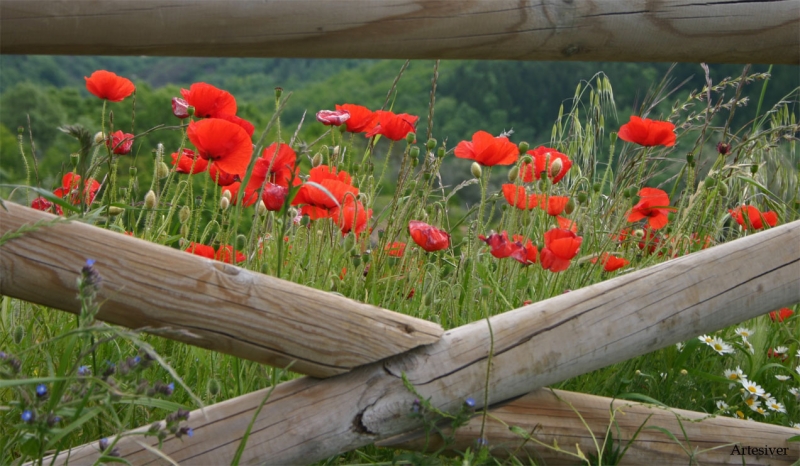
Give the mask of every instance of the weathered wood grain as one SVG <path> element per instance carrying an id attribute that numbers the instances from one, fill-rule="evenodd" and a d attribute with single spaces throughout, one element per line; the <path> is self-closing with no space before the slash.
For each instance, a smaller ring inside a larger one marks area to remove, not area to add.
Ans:
<path id="1" fill-rule="evenodd" d="M 386 310 L 338 296 L 75 221 L 42 228 L 6 242 L 0 249 L 0 294 L 75 313 L 80 312 L 76 280 L 87 259 L 96 259 L 95 268 L 104 280 L 98 297 L 103 303 L 97 317 L 101 320 L 135 329 L 143 327 L 168 328 L 190 331 L 197 339 L 179 334 L 166 336 L 194 345 L 279 367 L 291 365 L 293 371 L 317 377 L 328 377 L 438 340 L 443 331 L 437 324 Z M 5 201 L 7 211 L 0 207 L 0 236 L 37 221 L 56 218 L 52 215 Z"/>
<path id="2" fill-rule="evenodd" d="M 641 426 L 645 426 L 625 454 L 619 465 L 670 464 L 737 465 L 754 464 L 789 465 L 800 459 L 800 444 L 786 442 L 788 438 L 800 434 L 797 429 L 678 409 L 672 409 L 559 390 L 539 389 L 501 407 L 491 409 L 486 421 L 484 436 L 493 455 L 502 458 L 514 456 L 527 465 L 532 458 L 537 464 L 556 465 L 576 465 L 579 459 L 524 439 L 510 430 L 509 425 L 521 428 L 539 441 L 551 446 L 556 442 L 560 448 L 576 454 L 576 443 L 584 454 L 596 453 L 598 444 L 602 449 L 607 432 L 611 432 L 615 447 L 625 448 Z M 456 432 L 455 442 L 447 446 L 447 451 L 453 452 L 476 448 L 476 440 L 480 438 L 482 418 L 478 416 Z M 380 446 L 422 451 L 426 448 L 424 432 L 417 431 L 379 442 Z M 431 435 L 426 451 L 435 451 L 444 446 L 440 435 Z M 765 454 L 744 454 L 765 446 L 773 449 Z M 663 428 L 673 434 L 680 444 L 663 432 L 652 427 Z M 605 451 L 604 457 L 607 461 L 611 452 Z M 695 455 L 691 464 L 688 451 Z M 578 412 L 588 426 L 583 425 Z M 611 411 L 615 420 L 611 423 Z"/>
<path id="3" fill-rule="evenodd" d="M 666 61 L 800 64 L 800 3 L 795 0 L 752 1 L 744 0 L 712 0 L 703 2 L 627 0 L 336 0 L 236 0 L 183 0 L 179 2 L 160 0 L 122 0 L 103 2 L 83 0 L 3 0 L 0 4 L 0 53 L 21 54 L 131 55 L 261 57 L 493 59 L 530 60 Z"/>
<path id="4" fill-rule="evenodd" d="M 415 397 L 402 385 L 404 373 L 420 395 L 442 410 L 456 411 L 468 396 L 482 404 L 487 383 L 489 406 L 508 401 L 541 387 L 621 361 L 800 302 L 800 220 L 493 317 L 491 323 L 494 342 L 488 382 L 486 377 L 491 338 L 486 320 L 447 331 L 439 342 L 326 380 L 301 379 L 279 385 L 257 419 L 241 464 L 288 464 L 307 463 L 419 428 L 419 421 L 409 416 Z M 246 427 L 265 391 L 261 391 L 207 408 L 208 422 L 197 411 L 190 422 L 197 434 L 190 440 L 167 440 L 163 451 L 178 462 L 229 463 Z M 120 454 L 136 465 L 157 462 L 153 455 L 127 437 L 120 442 Z M 73 450 L 70 464 L 85 464 L 97 456 L 94 446 L 87 446 Z"/>

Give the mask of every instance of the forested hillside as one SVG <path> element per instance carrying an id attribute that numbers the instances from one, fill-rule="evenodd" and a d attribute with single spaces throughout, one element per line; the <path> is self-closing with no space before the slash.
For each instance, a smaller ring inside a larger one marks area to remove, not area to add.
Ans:
<path id="1" fill-rule="evenodd" d="M 237 99 L 241 115 L 262 129 L 274 111 L 274 87 L 280 87 L 293 94 L 280 122 L 293 133 L 304 112 L 308 114 L 299 135 L 301 141 L 310 142 L 327 130 L 312 117 L 320 109 L 333 108 L 335 104 L 355 103 L 379 109 L 404 62 L 388 60 L 340 60 L 124 57 L 0 56 L 0 180 L 5 183 L 24 179 L 24 169 L 17 142 L 17 129 L 25 127 L 25 150 L 31 152 L 29 135 L 32 134 L 45 188 L 56 181 L 76 143 L 57 129 L 66 124 L 81 124 L 93 134 L 98 131 L 102 101 L 88 97 L 83 78 L 98 69 L 107 69 L 136 81 L 135 114 L 130 104 L 111 104 L 116 128 L 137 134 L 161 124 L 174 125 L 179 121 L 172 115 L 170 101 L 181 89 L 201 80 L 232 92 Z M 668 64 L 477 61 L 444 61 L 439 65 L 433 136 L 451 148 L 480 128 L 496 134 L 513 129 L 512 141 L 547 144 L 561 104 L 569 105 L 578 84 L 603 71 L 613 86 L 619 121 L 611 114 L 606 126 L 613 131 L 638 109 L 650 89 L 658 85 L 669 69 Z M 419 115 L 418 135 L 425 139 L 434 61 L 414 61 L 408 66 L 388 104 L 394 111 Z M 704 72 L 697 64 L 678 64 L 669 75 L 668 91 L 688 80 L 653 111 L 652 117 L 666 116 L 675 102 L 684 100 L 691 90 L 701 88 L 705 82 Z M 800 84 L 797 66 L 773 67 L 764 101 L 771 106 Z M 141 155 L 151 152 L 159 141 L 170 151 L 176 151 L 181 142 L 180 131 L 158 130 L 137 141 L 133 152 Z M 763 83 L 757 82 L 743 88 L 751 103 L 734 115 L 738 127 L 754 115 Z M 710 74 L 713 81 L 742 74 L 741 65 L 713 65 Z M 760 64 L 752 68 L 750 73 L 769 69 Z M 467 176 L 466 168 L 459 164 L 459 177 Z M 733 98 L 733 87 L 727 93 Z"/>

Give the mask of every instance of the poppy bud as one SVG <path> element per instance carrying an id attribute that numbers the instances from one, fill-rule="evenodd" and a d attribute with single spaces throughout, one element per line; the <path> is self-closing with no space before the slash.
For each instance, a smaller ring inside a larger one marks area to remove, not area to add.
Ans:
<path id="1" fill-rule="evenodd" d="M 704 179 L 703 183 L 706 189 L 710 189 L 714 187 L 716 183 L 716 180 L 712 177 L 709 176 Z"/>
<path id="2" fill-rule="evenodd" d="M 588 200 L 588 196 L 586 192 L 579 192 L 577 195 L 577 199 L 579 203 L 584 203 Z"/>
<path id="3" fill-rule="evenodd" d="M 721 142 L 719 142 L 716 147 L 719 154 L 724 156 L 728 154 L 729 153 L 731 149 L 731 145 L 727 143 Z"/>
<path id="4" fill-rule="evenodd" d="M 408 144 L 413 144 L 416 139 L 416 137 L 415 133 L 411 132 L 409 132 L 406 136 L 407 145 Z"/>
<path id="5" fill-rule="evenodd" d="M 643 230 L 641 229 L 636 229 L 635 231 L 634 229 L 633 235 L 637 237 L 638 238 L 643 238 L 644 236 L 645 235 Z"/>
<path id="6" fill-rule="evenodd" d="M 173 115 L 180 119 L 184 119 L 189 117 L 189 106 L 186 100 L 176 97 L 172 97 L 172 107 Z"/>
<path id="7" fill-rule="evenodd" d="M 323 161 L 323 157 L 321 153 L 317 152 L 313 157 L 311 163 L 313 168 L 314 167 L 315 168 L 321 165 Z"/>
<path id="8" fill-rule="evenodd" d="M 514 183 L 517 179 L 519 175 L 519 166 L 515 166 L 509 171 L 508 176 L 508 180 L 510 183 Z"/>
<path id="9" fill-rule="evenodd" d="M 722 195 L 723 196 L 727 196 L 729 192 L 729 188 L 728 187 L 724 182 L 720 182 L 719 188 Z"/>
<path id="10" fill-rule="evenodd" d="M 157 169 L 157 176 L 159 179 L 163 179 L 169 175 L 169 167 L 163 161 L 158 164 Z"/>
<path id="11" fill-rule="evenodd" d="M 423 297 L 423 305 L 428 306 L 433 302 L 433 297 L 432 299 L 431 293 L 426 293 Z"/>
<path id="12" fill-rule="evenodd" d="M 22 325 L 18 325 L 14 328 L 13 335 L 13 340 L 15 344 L 19 345 L 22 341 L 24 338 L 25 334 L 25 330 L 23 326 Z"/>
<path id="13" fill-rule="evenodd" d="M 526 154 L 530 147 L 528 142 L 523 141 L 519 143 L 519 153 L 522 154 Z"/>
<path id="14" fill-rule="evenodd" d="M 228 197 L 224 197 L 224 196 L 220 199 L 220 203 L 219 205 L 221 210 L 224 211 L 230 206 L 230 201 Z"/>
<path id="15" fill-rule="evenodd" d="M 416 159 L 419 157 L 420 151 L 419 147 L 415 146 L 414 146 L 410 148 L 409 155 L 413 158 L 411 159 Z"/>
<path id="16" fill-rule="evenodd" d="M 473 162 L 471 166 L 471 172 L 472 174 L 475 178 L 480 179 L 482 175 L 482 171 L 481 167 L 477 162 Z"/>
<path id="17" fill-rule="evenodd" d="M 268 211 L 267 207 L 263 200 L 259 200 L 259 203 L 257 204 L 256 211 L 259 216 L 264 216 Z"/>
<path id="18" fill-rule="evenodd" d="M 99 144 L 98 145 L 102 143 L 106 140 L 106 137 L 103 132 L 97 132 L 94 136 L 94 140 L 95 144 Z"/>
<path id="19" fill-rule="evenodd" d="M 432 151 L 436 146 L 437 144 L 437 140 L 433 138 L 432 138 L 428 140 L 426 144 L 426 147 L 428 151 Z"/>
<path id="20" fill-rule="evenodd" d="M 334 159 L 338 157 L 340 152 L 340 149 L 338 145 L 332 148 L 332 156 Z"/>
<path id="21" fill-rule="evenodd" d="M 155 192 L 153 190 L 149 190 L 145 196 L 144 201 L 144 207 L 147 209 L 151 209 L 155 207 L 157 200 Z"/>
<path id="22" fill-rule="evenodd" d="M 218 380 L 214 378 L 210 378 L 208 381 L 207 386 L 207 390 L 209 394 L 213 397 L 219 394 L 221 389 L 220 384 Z"/>
<path id="23" fill-rule="evenodd" d="M 438 158 L 442 158 L 444 157 L 446 152 L 444 147 L 440 147 L 437 152 L 437 156 Z"/>
<path id="24" fill-rule="evenodd" d="M 188 237 L 189 235 L 189 225 L 187 224 L 182 224 L 180 228 L 180 235 L 183 237 Z"/>
<path id="25" fill-rule="evenodd" d="M 227 189 L 223 191 L 222 196 L 222 197 L 228 199 L 226 200 L 230 201 L 232 197 L 232 194 L 230 190 Z"/>
<path id="26" fill-rule="evenodd" d="M 602 188 L 602 184 L 599 182 L 597 182 L 593 184 L 592 188 L 594 192 L 599 193 Z"/>
<path id="27" fill-rule="evenodd" d="M 185 224 L 190 218 L 191 214 L 191 210 L 188 206 L 184 206 L 180 209 L 179 214 L 179 220 L 181 224 Z"/>
<path id="28" fill-rule="evenodd" d="M 559 159 L 557 158 L 551 163 L 549 173 L 551 177 L 555 178 L 561 171 L 563 167 L 563 162 Z"/>
<path id="29" fill-rule="evenodd" d="M 575 203 L 573 199 L 571 198 L 570 198 L 567 203 L 563 212 L 569 215 L 570 214 L 574 211 L 575 207 Z"/>
<path id="30" fill-rule="evenodd" d="M 119 207 L 114 206 L 110 206 L 108 210 L 109 215 L 114 216 L 116 216 L 124 212 L 124 209 Z"/>
<path id="31" fill-rule="evenodd" d="M 131 167 L 129 170 L 129 174 L 131 177 L 135 177 L 137 174 L 137 168 L 135 167 Z"/>
<path id="32" fill-rule="evenodd" d="M 752 166 L 751 164 L 750 170 L 751 174 L 755 174 L 757 173 L 759 168 L 758 164 L 753 164 Z"/>

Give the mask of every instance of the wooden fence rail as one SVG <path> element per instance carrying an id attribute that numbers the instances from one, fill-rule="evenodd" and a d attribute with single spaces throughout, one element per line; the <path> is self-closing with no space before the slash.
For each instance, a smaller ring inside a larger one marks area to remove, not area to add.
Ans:
<path id="1" fill-rule="evenodd" d="M 254 424 L 243 458 L 244 463 L 296 464 L 310 462 L 419 428 L 420 421 L 408 416 L 416 397 L 402 383 L 405 375 L 418 392 L 440 410 L 455 411 L 468 396 L 478 401 L 478 407 L 506 402 L 543 386 L 557 382 L 752 318 L 780 307 L 800 302 L 800 247 L 800 225 L 798 221 L 492 317 L 489 321 L 480 321 L 446 332 L 439 341 L 325 380 L 304 378 L 278 385 Z M 264 394 L 262 390 L 193 413 L 195 437 L 191 441 L 167 440 L 163 451 L 177 461 L 228 463 Z M 133 464 L 146 464 L 155 457 L 132 436 L 120 441 L 120 453 Z M 72 461 L 82 464 L 96 455 L 96 448 L 90 446 L 71 452 Z"/>
<path id="2" fill-rule="evenodd" d="M 170 328 L 184 332 L 166 336 L 194 345 L 266 364 L 283 367 L 293 362 L 292 371 L 321 378 L 344 373 L 356 367 L 400 353 L 420 345 L 438 341 L 443 329 L 436 324 L 286 281 L 75 221 L 44 226 L 0 246 L 0 294 L 75 313 L 80 313 L 76 280 L 86 259 L 94 259 L 104 282 L 98 297 L 103 302 L 97 318 L 131 328 Z M 0 209 L 0 237 L 30 224 L 55 220 L 56 216 L 6 201 Z"/>
<path id="3" fill-rule="evenodd" d="M 120 0 L 103 2 L 83 0 L 3 0 L 0 4 L 0 54 L 51 54 L 351 58 L 400 58 L 637 61 L 667 61 L 800 64 L 800 2 L 793 0 L 754 1 L 742 0 L 710 0 L 705 2 L 625 0 L 565 0 L 561 1 L 477 0 L 275 0 L 266 2 L 253 0 L 180 0 Z"/>

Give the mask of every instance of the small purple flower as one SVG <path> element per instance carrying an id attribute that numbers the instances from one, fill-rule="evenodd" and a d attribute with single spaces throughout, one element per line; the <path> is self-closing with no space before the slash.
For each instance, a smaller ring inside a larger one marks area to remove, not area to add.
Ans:
<path id="1" fill-rule="evenodd" d="M 103 438 L 99 440 L 99 446 L 101 450 L 101 451 L 105 451 L 108 447 L 109 446 L 109 442 L 108 438 Z"/>
<path id="2" fill-rule="evenodd" d="M 137 364 L 141 362 L 141 357 L 137 355 L 133 359 L 134 364 Z"/>
<path id="3" fill-rule="evenodd" d="M 88 376 L 91 372 L 90 368 L 88 366 L 84 365 L 78 368 L 77 373 L 78 376 Z"/>
<path id="4" fill-rule="evenodd" d="M 174 391 L 175 387 L 173 382 L 171 382 L 167 385 L 168 391 L 167 395 L 171 395 Z"/>
<path id="5" fill-rule="evenodd" d="M 486 438 L 482 437 L 481 437 L 477 439 L 476 440 L 475 442 L 478 447 L 484 447 L 488 446 L 488 441 Z"/>
<path id="6" fill-rule="evenodd" d="M 92 259 L 87 259 L 86 262 L 86 267 L 93 267 L 93 266 L 96 262 L 96 260 Z"/>
<path id="7" fill-rule="evenodd" d="M 21 414 L 21 420 L 26 423 L 30 423 L 34 421 L 35 417 L 34 413 L 32 411 L 28 410 L 24 410 Z"/>
<path id="8" fill-rule="evenodd" d="M 421 409 L 421 404 L 419 399 L 414 399 L 413 403 L 412 404 L 411 411 L 414 413 L 419 413 Z"/>
<path id="9" fill-rule="evenodd" d="M 465 406 L 471 409 L 474 409 L 476 405 L 474 398 L 470 397 L 469 397 L 464 401 Z"/>
<path id="10" fill-rule="evenodd" d="M 42 397 L 46 396 L 48 392 L 47 386 L 44 384 L 40 384 L 36 386 L 35 391 L 37 396 L 41 398 Z"/>

